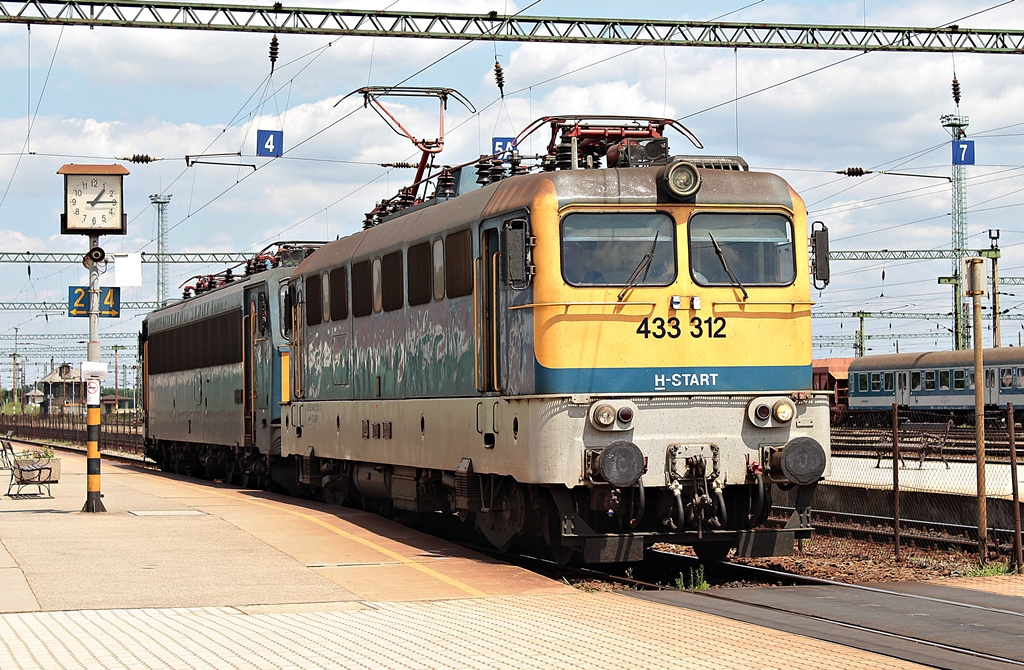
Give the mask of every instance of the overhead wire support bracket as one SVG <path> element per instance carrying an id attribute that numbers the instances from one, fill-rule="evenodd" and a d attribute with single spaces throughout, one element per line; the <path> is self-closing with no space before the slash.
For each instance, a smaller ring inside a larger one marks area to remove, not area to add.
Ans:
<path id="1" fill-rule="evenodd" d="M 908 27 L 789 24 L 522 16 L 391 11 L 266 6 L 124 0 L 82 2 L 63 0 L 0 0 L 0 23 L 130 27 L 341 36 L 357 36 L 524 42 L 746 48 L 817 49 L 822 50 L 957 53 L 1024 54 L 1024 31 L 957 27 Z"/>
<path id="2" fill-rule="evenodd" d="M 186 167 L 192 167 L 197 164 L 220 165 L 235 167 L 249 167 L 256 171 L 257 167 L 253 164 L 205 160 L 206 158 L 227 157 L 241 157 L 241 152 L 231 152 L 227 153 L 219 153 L 192 155 L 185 155 Z"/>

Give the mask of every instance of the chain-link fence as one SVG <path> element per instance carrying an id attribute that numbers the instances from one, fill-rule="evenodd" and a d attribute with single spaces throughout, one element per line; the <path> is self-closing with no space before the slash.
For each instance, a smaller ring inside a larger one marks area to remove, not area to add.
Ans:
<path id="1" fill-rule="evenodd" d="M 895 409 L 891 411 L 853 412 L 842 425 L 832 427 L 831 475 L 817 489 L 814 506 L 815 544 L 833 546 L 840 555 L 847 547 L 849 539 L 866 540 L 891 548 L 887 554 L 898 561 L 905 550 L 920 547 L 951 549 L 1013 558 L 1020 541 L 1020 504 L 1016 484 L 1020 475 L 1011 461 L 1011 424 L 1005 412 L 992 412 L 985 416 L 984 467 L 979 467 L 974 417 L 934 411 Z M 979 500 L 984 501 L 984 534 L 979 534 L 979 518 L 983 518 Z M 785 500 L 779 500 L 779 512 L 786 513 Z"/>

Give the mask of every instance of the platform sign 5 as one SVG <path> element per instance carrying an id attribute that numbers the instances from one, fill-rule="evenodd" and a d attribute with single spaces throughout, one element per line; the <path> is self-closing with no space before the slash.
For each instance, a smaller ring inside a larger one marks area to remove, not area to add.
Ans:
<path id="1" fill-rule="evenodd" d="M 492 137 L 492 154 L 507 154 L 516 149 L 517 149 L 516 138 L 512 137 Z"/>
<path id="2" fill-rule="evenodd" d="M 969 140 L 952 141 L 952 165 L 974 165 L 975 161 L 974 142 Z"/>
<path id="3" fill-rule="evenodd" d="M 280 157 L 283 153 L 283 131 L 271 130 L 258 130 L 256 152 L 257 156 L 274 157 Z"/>
<path id="4" fill-rule="evenodd" d="M 120 287 L 101 287 L 99 295 L 100 301 L 99 310 L 99 316 L 106 318 L 120 318 Z M 88 317 L 89 295 L 87 286 L 69 286 L 68 315 L 74 317 Z"/>

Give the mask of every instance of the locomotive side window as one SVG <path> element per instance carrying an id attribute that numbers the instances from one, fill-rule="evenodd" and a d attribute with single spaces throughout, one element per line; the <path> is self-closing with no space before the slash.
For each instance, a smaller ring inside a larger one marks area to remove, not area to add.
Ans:
<path id="1" fill-rule="evenodd" d="M 936 372 L 933 370 L 929 370 L 924 372 L 924 383 L 926 391 L 932 391 L 936 390 Z"/>
<path id="2" fill-rule="evenodd" d="M 939 374 L 939 390 L 949 390 L 950 386 L 950 370 L 940 370 L 938 374 Z"/>
<path id="3" fill-rule="evenodd" d="M 889 392 L 894 391 L 894 376 L 895 376 L 893 372 L 885 372 L 883 378 L 883 390 Z"/>
<path id="4" fill-rule="evenodd" d="M 394 311 L 402 308 L 404 299 L 403 285 L 404 280 L 402 251 L 398 251 L 385 255 L 381 260 L 381 268 L 382 296 L 381 303 L 384 311 Z"/>
<path id="5" fill-rule="evenodd" d="M 433 292 L 434 299 L 438 301 L 443 299 L 445 294 L 445 273 L 444 250 L 444 242 L 440 239 L 436 239 L 433 243 L 432 248 Z"/>
<path id="6" fill-rule="evenodd" d="M 383 305 L 382 271 L 380 258 L 375 258 L 372 262 L 372 285 L 373 311 L 378 314 L 381 310 Z"/>
<path id="7" fill-rule="evenodd" d="M 565 281 L 571 285 L 580 286 L 607 285 L 668 286 L 676 279 L 675 225 L 672 218 L 662 213 L 571 213 L 562 219 L 562 270 Z"/>
<path id="8" fill-rule="evenodd" d="M 922 388 L 922 373 L 919 371 L 911 371 L 911 391 L 920 391 Z"/>
<path id="9" fill-rule="evenodd" d="M 150 333 L 150 359 L 148 363 L 150 374 L 156 374 L 238 363 L 242 362 L 242 309 L 234 311 L 155 333 Z"/>
<path id="10" fill-rule="evenodd" d="M 964 390 L 966 386 L 966 375 L 965 370 L 961 369 L 953 370 L 953 382 L 954 390 Z"/>
<path id="11" fill-rule="evenodd" d="M 279 291 L 279 305 L 281 317 L 281 334 L 286 340 L 290 338 L 292 325 L 292 310 L 291 287 L 286 284 L 282 284 Z"/>
<path id="12" fill-rule="evenodd" d="M 322 307 L 323 322 L 327 322 L 331 320 L 330 282 L 328 273 L 324 272 L 321 277 Z"/>
<path id="13" fill-rule="evenodd" d="M 796 267 L 792 221 L 783 215 L 764 213 L 704 213 L 695 214 L 690 220 L 688 228 L 689 234 L 691 273 L 696 283 L 705 286 L 731 286 L 737 283 L 730 277 L 729 270 L 738 282 L 746 286 L 788 286 L 796 280 Z"/>
<path id="14" fill-rule="evenodd" d="M 371 265 L 370 260 L 352 264 L 352 312 L 355 317 L 363 317 L 371 314 L 373 310 L 373 288 L 371 276 Z"/>
<path id="15" fill-rule="evenodd" d="M 1011 388 L 1013 384 L 1012 368 L 1000 368 L 1000 388 L 1007 389 Z"/>
<path id="16" fill-rule="evenodd" d="M 425 242 L 409 247 L 407 254 L 407 282 L 408 304 L 411 306 L 425 304 L 431 301 L 431 277 L 432 273 L 430 244 Z"/>
<path id="17" fill-rule="evenodd" d="M 320 275 L 313 275 L 305 278 L 306 295 L 305 310 L 306 317 L 305 322 L 307 326 L 312 326 L 319 325 L 323 320 L 322 303 L 321 280 Z"/>
<path id="18" fill-rule="evenodd" d="M 330 271 L 329 279 L 330 287 L 330 309 L 331 319 L 336 321 L 348 318 L 348 276 L 346 267 L 339 267 Z"/>
<path id="19" fill-rule="evenodd" d="M 473 260 L 472 237 L 471 231 L 469 229 L 448 235 L 445 239 L 445 282 L 448 298 L 454 298 L 469 295 L 473 293 Z"/>

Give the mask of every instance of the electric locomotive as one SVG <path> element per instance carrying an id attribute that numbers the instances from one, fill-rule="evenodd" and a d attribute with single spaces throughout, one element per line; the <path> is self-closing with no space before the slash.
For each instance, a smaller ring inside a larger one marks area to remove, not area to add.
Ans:
<path id="1" fill-rule="evenodd" d="M 273 467 L 286 469 L 283 481 L 293 480 L 291 464 L 271 457 L 280 454 L 280 424 L 283 381 L 282 355 L 287 346 L 279 314 L 281 285 L 300 262 L 321 243 L 315 242 L 277 243 L 252 257 L 239 277 L 231 269 L 217 275 L 197 277 L 195 283 L 184 288 L 183 300 L 150 313 L 143 321 L 139 350 L 143 360 L 143 399 L 145 414 L 146 455 L 166 470 L 267 489 L 273 482 Z"/>
<path id="2" fill-rule="evenodd" d="M 792 554 L 794 539 L 810 536 L 809 511 L 815 485 L 829 473 L 829 408 L 827 395 L 812 391 L 809 230 L 804 202 L 782 178 L 753 171 L 738 157 L 671 156 L 665 130 L 690 131 L 666 119 L 562 116 L 542 118 L 519 136 L 548 125 L 552 138 L 535 172 L 520 155 L 482 157 L 477 168 L 440 169 L 431 197 L 417 197 L 412 189 L 371 211 L 361 231 L 325 245 L 302 261 L 288 281 L 281 309 L 289 340 L 279 455 L 295 460 L 295 485 L 333 502 L 459 515 L 496 547 L 535 543 L 547 546 L 560 561 L 579 555 L 585 562 L 636 561 L 653 542 L 689 543 L 704 557 L 719 558 L 734 546 L 742 556 Z M 766 529 L 774 487 L 795 488 L 795 510 L 783 527 Z M 827 282 L 827 231 L 818 229 L 816 281 Z"/>

